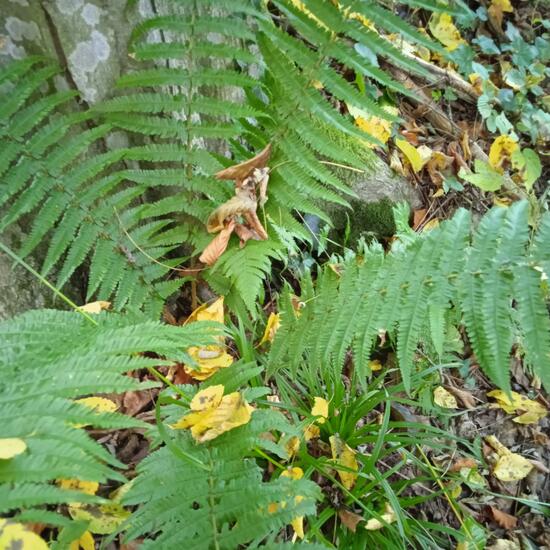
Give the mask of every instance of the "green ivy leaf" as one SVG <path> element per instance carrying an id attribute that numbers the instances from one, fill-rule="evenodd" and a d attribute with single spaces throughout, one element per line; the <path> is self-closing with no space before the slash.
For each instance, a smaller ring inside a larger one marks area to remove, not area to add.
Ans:
<path id="1" fill-rule="evenodd" d="M 499 190 L 502 186 L 504 182 L 504 177 L 487 163 L 477 159 L 475 162 L 475 173 L 469 172 L 462 168 L 458 175 L 463 179 L 471 183 L 484 191 L 491 192 Z"/>

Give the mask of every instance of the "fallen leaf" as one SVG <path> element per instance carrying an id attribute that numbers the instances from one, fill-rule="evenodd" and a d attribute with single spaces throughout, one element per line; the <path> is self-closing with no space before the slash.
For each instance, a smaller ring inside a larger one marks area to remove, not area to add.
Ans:
<path id="1" fill-rule="evenodd" d="M 8 460 L 18 455 L 23 453 L 27 448 L 25 441 L 19 438 L 0 438 L 0 460 Z"/>
<path id="2" fill-rule="evenodd" d="M 111 302 L 105 301 L 96 301 L 94 302 L 88 303 L 84 305 L 79 307 L 80 310 L 88 313 L 95 314 L 99 314 L 103 310 L 108 310 L 111 306 Z"/>
<path id="3" fill-rule="evenodd" d="M 191 434 L 196 441 L 200 443 L 212 440 L 225 432 L 249 422 L 253 409 L 246 401 L 240 392 L 234 392 L 223 396 L 224 385 L 215 385 L 200 391 L 195 395 L 190 404 L 190 412 L 170 427 L 174 429 L 191 429 Z"/>
<path id="4" fill-rule="evenodd" d="M 412 145 L 405 140 L 397 138 L 395 141 L 396 146 L 400 149 L 410 164 L 414 172 L 418 173 L 430 159 L 433 151 L 428 147 L 424 145 L 417 148 Z"/>
<path id="5" fill-rule="evenodd" d="M 449 387 L 449 391 L 456 397 L 461 401 L 463 406 L 468 409 L 473 409 L 476 405 L 476 401 L 474 396 L 469 392 L 465 390 L 454 387 Z"/>
<path id="6" fill-rule="evenodd" d="M 97 505 L 85 505 L 75 504 L 69 505 L 68 509 L 69 513 L 74 520 L 88 522 L 88 530 L 92 533 L 102 535 L 111 534 L 132 514 L 117 502 L 112 501 L 105 504 Z"/>
<path id="7" fill-rule="evenodd" d="M 368 366 L 371 372 L 376 372 L 382 370 L 383 367 L 380 361 L 378 360 L 371 360 L 370 362 L 369 360 Z"/>
<path id="8" fill-rule="evenodd" d="M 391 134 L 392 128 L 392 122 L 389 120 L 375 116 L 370 115 L 364 111 L 351 105 L 347 105 L 349 112 L 354 119 L 355 123 L 359 128 L 384 144 L 387 142 Z M 392 106 L 387 105 L 382 108 L 389 113 L 388 114 L 395 116 L 398 114 L 398 109 Z M 376 143 L 366 142 L 366 147 L 373 148 L 377 146 Z"/>
<path id="9" fill-rule="evenodd" d="M 147 406 L 152 400 L 154 394 L 149 390 L 139 390 L 137 391 L 128 391 L 123 394 L 122 403 L 124 413 L 129 416 L 134 416 Z M 174 383 L 178 384 L 183 382 L 179 382 L 174 379 Z M 180 369 L 181 371 L 181 364 Z"/>
<path id="10" fill-rule="evenodd" d="M 271 153 L 271 144 L 268 144 L 262 151 L 252 158 L 248 160 L 227 168 L 216 173 L 215 176 L 217 179 L 230 180 L 234 180 L 238 183 L 241 182 L 253 173 L 254 169 L 260 169 L 266 167 L 268 161 Z"/>
<path id="11" fill-rule="evenodd" d="M 354 533 L 356 532 L 356 527 L 359 522 L 364 521 L 363 517 L 355 513 L 345 509 L 338 510 L 338 515 L 343 525 L 347 528 Z"/>
<path id="12" fill-rule="evenodd" d="M 418 229 L 423 222 L 426 217 L 427 213 L 427 209 L 421 208 L 413 211 L 413 228 L 414 230 Z"/>
<path id="13" fill-rule="evenodd" d="M 477 461 L 471 458 L 459 458 L 453 463 L 449 469 L 449 472 L 460 472 L 462 469 L 467 468 L 469 469 L 477 467 Z"/>
<path id="14" fill-rule="evenodd" d="M 405 171 L 398 154 L 397 151 L 393 150 L 390 156 L 390 166 L 394 172 L 395 172 L 403 176 L 405 176 Z"/>
<path id="15" fill-rule="evenodd" d="M 357 472 L 359 468 L 359 465 L 355 457 L 356 452 L 340 439 L 339 435 L 336 434 L 329 437 L 332 455 L 334 461 L 341 466 L 344 466 L 347 470 L 339 469 L 337 471 L 343 486 L 350 491 L 354 485 L 357 478 Z"/>
<path id="16" fill-rule="evenodd" d="M 306 442 L 320 437 L 320 428 L 314 424 L 311 424 L 305 428 L 304 433 L 304 437 Z"/>
<path id="17" fill-rule="evenodd" d="M 280 315 L 272 312 L 269 316 L 266 325 L 263 336 L 258 345 L 259 346 L 267 342 L 272 342 L 280 326 Z"/>
<path id="18" fill-rule="evenodd" d="M 443 408 L 452 409 L 458 409 L 458 404 L 456 398 L 442 386 L 438 386 L 433 393 L 434 403 L 439 406 Z"/>
<path id="19" fill-rule="evenodd" d="M 490 509 L 494 519 L 499 526 L 503 528 L 508 530 L 513 529 L 516 527 L 518 519 L 514 516 L 500 510 L 494 506 L 490 504 Z"/>
<path id="20" fill-rule="evenodd" d="M 300 438 L 296 436 L 292 436 L 285 442 L 284 447 L 287 453 L 289 458 L 292 458 L 299 451 L 300 445 Z"/>
<path id="21" fill-rule="evenodd" d="M 223 295 L 210 304 L 207 303 L 203 304 L 193 311 L 187 319 L 186 324 L 191 322 L 200 321 L 210 321 L 222 324 L 224 323 L 224 298 Z"/>
<path id="22" fill-rule="evenodd" d="M 528 148 L 521 150 L 518 149 L 513 152 L 511 156 L 512 167 L 517 170 L 525 188 L 529 191 L 532 189 L 534 184 L 542 174 L 542 165 L 539 157 L 534 150 Z"/>
<path id="23" fill-rule="evenodd" d="M 532 463 L 520 455 L 512 452 L 508 449 L 494 436 L 490 435 L 485 438 L 486 442 L 496 451 L 498 458 L 493 470 L 493 475 L 502 481 L 506 482 L 517 481 L 526 477 L 534 467 Z"/>
<path id="24" fill-rule="evenodd" d="M 75 400 L 74 402 L 85 406 L 99 413 L 111 413 L 115 412 L 118 408 L 117 404 L 111 400 L 106 398 L 93 396 Z M 88 423 L 83 424 L 71 424 L 76 428 L 81 428 L 91 425 Z"/>
<path id="25" fill-rule="evenodd" d="M 487 397 L 494 397 L 497 401 L 497 406 L 509 414 L 515 414 L 524 413 L 513 419 L 514 422 L 522 424 L 534 424 L 544 418 L 548 413 L 545 407 L 538 402 L 530 399 L 516 392 L 511 391 L 509 396 L 501 390 L 493 390 L 487 393 Z"/>
<path id="26" fill-rule="evenodd" d="M 99 488 L 99 483 L 95 481 L 88 481 L 76 479 L 59 479 L 55 481 L 61 489 L 81 492 L 88 495 L 95 495 Z"/>
<path id="27" fill-rule="evenodd" d="M 504 167 L 506 164 L 511 162 L 512 154 L 519 149 L 518 143 L 509 136 L 505 135 L 501 135 L 495 139 L 490 148 L 489 155 L 489 165 L 494 169 L 500 173 L 504 173 Z"/>
<path id="28" fill-rule="evenodd" d="M 500 31 L 502 29 L 503 15 L 505 13 L 513 13 L 513 8 L 511 4 L 510 0 L 491 0 L 491 4 L 488 9 L 488 13 L 491 20 Z"/>
<path id="29" fill-rule="evenodd" d="M 235 228 L 236 222 L 232 219 L 207 246 L 200 255 L 199 260 L 207 265 L 212 266 L 225 251 L 228 245 L 231 236 Z"/>
<path id="30" fill-rule="evenodd" d="M 329 404 L 324 398 L 318 397 L 314 397 L 314 402 L 313 406 L 311 410 L 311 415 L 318 417 L 315 421 L 319 424 L 324 424 L 326 419 L 329 413 Z"/>
<path id="31" fill-rule="evenodd" d="M 95 550 L 95 543 L 92 535 L 89 531 L 85 531 L 80 537 L 80 538 L 74 541 L 70 544 L 69 550 Z"/>
<path id="32" fill-rule="evenodd" d="M 196 365 L 184 364 L 184 369 L 187 374 L 196 380 L 202 381 L 208 379 L 219 370 L 231 366 L 234 361 L 233 357 L 219 346 L 207 346 L 199 348 L 197 347 L 188 348 L 187 352 L 190 357 L 195 361 Z"/>
<path id="33" fill-rule="evenodd" d="M 497 539 L 493 545 L 486 547 L 486 550 L 521 550 L 521 546 L 516 542 L 505 539 Z"/>
<path id="34" fill-rule="evenodd" d="M 258 217 L 255 210 L 250 210 L 243 215 L 250 229 L 254 231 L 258 236 L 260 240 L 268 240 L 268 235 L 266 231 Z"/>
<path id="35" fill-rule="evenodd" d="M 365 526 L 365 529 L 370 530 L 377 530 L 381 529 L 387 525 L 385 524 L 390 524 L 396 521 L 397 518 L 395 512 L 388 502 L 386 503 L 384 509 L 384 513 L 381 514 L 381 519 L 387 523 L 382 523 L 382 521 L 376 518 L 372 518 L 368 520 Z"/>
<path id="36" fill-rule="evenodd" d="M 12 549 L 23 550 L 48 550 L 48 544 L 38 535 L 21 523 L 14 522 L 8 519 L 0 518 L 0 548 L 8 550 Z"/>
<path id="37" fill-rule="evenodd" d="M 454 160 L 454 157 L 449 156 L 439 151 L 433 151 L 431 157 L 425 165 L 432 183 L 437 187 L 439 187 L 443 184 L 445 177 L 442 172 L 448 169 L 452 164 Z"/>
<path id="38" fill-rule="evenodd" d="M 304 539 L 303 516 L 298 516 L 291 521 L 291 524 L 294 530 L 296 538 Z M 282 472 L 281 477 L 288 477 L 295 480 L 300 480 L 303 476 L 303 470 L 298 467 L 292 467 Z M 304 498 L 298 494 L 295 498 L 295 502 L 298 503 Z"/>
<path id="39" fill-rule="evenodd" d="M 439 227 L 439 219 L 437 218 L 432 218 L 424 224 L 421 231 L 426 232 L 434 229 L 438 227 Z"/>
<path id="40" fill-rule="evenodd" d="M 465 42 L 456 26 L 454 24 L 451 16 L 446 13 L 434 13 L 430 19 L 428 25 L 429 29 L 433 36 L 443 44 L 448 51 L 452 51 Z"/>

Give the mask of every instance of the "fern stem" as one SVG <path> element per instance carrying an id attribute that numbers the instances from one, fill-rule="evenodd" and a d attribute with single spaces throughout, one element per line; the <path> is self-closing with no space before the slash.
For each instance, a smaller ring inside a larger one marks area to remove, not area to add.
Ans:
<path id="1" fill-rule="evenodd" d="M 39 280 L 43 284 L 51 290 L 72 308 L 86 318 L 90 322 L 96 326 L 100 324 L 88 314 L 50 282 L 27 263 L 9 248 L 0 242 L 0 249 L 23 267 Z"/>
<path id="2" fill-rule="evenodd" d="M 169 387 L 181 397 L 187 403 L 191 402 L 190 401 L 189 397 L 180 389 L 169 380 L 156 369 L 153 367 L 147 367 L 148 371 L 157 379 L 165 384 Z"/>

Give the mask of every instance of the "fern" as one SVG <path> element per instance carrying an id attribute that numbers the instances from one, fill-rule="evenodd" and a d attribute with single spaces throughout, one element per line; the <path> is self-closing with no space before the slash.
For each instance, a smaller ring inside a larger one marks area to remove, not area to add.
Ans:
<path id="1" fill-rule="evenodd" d="M 276 534 L 295 517 L 313 513 L 315 499 L 319 498 L 319 489 L 314 483 L 305 479 L 295 480 L 279 477 L 268 482 L 262 481 L 263 472 L 253 458 L 254 448 L 261 449 L 269 443 L 261 436 L 267 431 L 276 430 L 295 433 L 282 414 L 267 410 L 255 410 L 249 423 L 217 438 L 207 444 L 195 445 L 188 433 L 170 434 L 170 445 L 157 450 L 142 462 L 125 502 L 139 507 L 128 521 L 127 536 L 132 539 L 145 534 L 155 539 L 144 541 L 144 548 L 173 548 L 185 544 L 197 549 L 210 548 L 231 549 L 255 540 L 259 542 L 267 536 Z M 176 449 L 203 462 L 203 467 L 177 456 Z M 168 418 L 180 417 L 183 409 L 171 406 Z M 278 449 L 279 455 L 286 456 L 284 450 Z"/>
<path id="2" fill-rule="evenodd" d="M 340 67 L 396 92 L 408 94 L 408 90 L 360 55 L 353 45 L 364 44 L 377 54 L 418 73 L 422 71 L 385 38 L 383 32 L 394 32 L 437 51 L 438 47 L 379 3 L 347 0 L 338 6 L 319 0 L 308 0 L 298 5 L 288 0 L 273 1 L 273 8 L 282 16 L 275 19 L 265 5 L 219 0 L 183 4 L 166 0 L 159 5 L 159 15 L 141 22 L 131 34 L 130 54 L 144 65 L 119 79 L 120 94 L 86 111 L 61 115 L 74 93 L 54 92 L 33 102 L 35 92 L 56 74 L 57 68 L 42 58 L 29 58 L 3 70 L 0 77 L 6 89 L 0 111 L 0 171 L 3 175 L 0 226 L 3 230 L 33 212 L 32 228 L 20 251 L 25 256 L 47 241 L 42 274 L 58 273 L 58 284 L 66 283 L 80 265 L 89 263 L 88 299 L 113 297 L 116 308 L 144 308 L 157 314 L 165 297 L 179 287 L 177 279 L 168 280 L 171 266 L 179 264 L 176 249 L 184 243 L 187 253 L 198 254 L 211 239 L 203 227 L 209 213 L 232 195 L 232 185 L 214 180 L 212 175 L 228 162 L 207 153 L 205 149 L 234 150 L 237 162 L 271 141 L 274 149 L 269 197 L 264 214 L 273 246 L 259 247 L 252 253 L 239 251 L 233 244 L 225 254 L 225 283 L 236 296 L 229 302 L 244 302 L 252 312 L 273 257 L 280 257 L 293 240 L 309 240 L 312 236 L 294 220 L 295 211 L 314 214 L 329 222 L 320 205 L 325 201 L 344 204 L 353 193 L 318 157 L 363 169 L 365 163 L 351 154 L 342 137 L 371 141 L 371 137 L 355 126 L 351 119 L 334 106 L 334 100 L 386 118 L 393 118 L 343 76 Z M 106 151 L 104 141 L 116 129 L 125 130 L 136 143 L 145 140 L 146 145 Z M 427 0 L 415 4 L 427 9 L 442 10 L 443 3 Z M 358 20 L 363 16 L 375 21 L 380 35 Z M 250 256 L 253 265 L 243 271 L 241 262 Z M 152 189 L 164 188 L 149 205 Z M 287 231 L 282 241 L 274 224 Z"/>
<path id="3" fill-rule="evenodd" d="M 308 358 L 316 364 L 342 367 L 348 349 L 353 349 L 355 365 L 363 378 L 373 342 L 380 330 L 396 334 L 398 359 L 405 387 L 410 390 L 414 354 L 424 327 L 435 320 L 443 324 L 445 311 L 455 308 L 461 310 L 463 322 L 480 366 L 496 385 L 509 391 L 509 362 L 514 333 L 518 327 L 524 343 L 526 360 L 546 387 L 550 387 L 550 319 L 542 282 L 541 266 L 547 267 L 547 247 L 540 246 L 548 233 L 549 213 L 543 216 L 540 227 L 530 245 L 527 219 L 528 203 L 523 200 L 506 209 L 495 208 L 486 215 L 470 237 L 470 215 L 462 210 L 439 228 L 419 236 L 406 246 L 398 247 L 385 256 L 377 244 L 365 249 L 364 256 L 345 264 L 341 277 L 325 267 L 314 288 L 308 276 L 303 280 L 305 306 L 297 316 L 288 295 L 281 300 L 282 324 L 271 350 L 269 372 L 273 373 L 286 366 L 294 373 L 303 360 Z M 441 341 L 443 327 L 431 331 L 434 342 Z"/>
<path id="4" fill-rule="evenodd" d="M 0 417 L 2 421 L 2 438 L 21 438 L 27 446 L 26 451 L 9 460 L 0 460 L 0 514 L 16 514 L 30 521 L 66 526 L 69 520 L 46 509 L 47 505 L 69 503 L 102 503 L 101 497 L 63 489 L 52 483 L 59 478 L 73 478 L 104 483 L 108 480 L 126 481 L 120 470 L 126 466 L 76 425 L 89 425 L 104 429 L 143 428 L 148 426 L 141 421 L 116 413 L 98 413 L 74 400 L 89 394 L 132 391 L 156 386 L 151 382 L 141 383 L 123 373 L 158 365 L 160 361 L 140 356 L 142 352 L 153 351 L 171 358 L 182 358 L 182 350 L 189 345 L 211 340 L 201 324 L 183 328 L 164 326 L 156 322 L 104 314 L 96 317 L 97 327 L 77 313 L 43 310 L 30 312 L 0 325 L 2 348 L 0 367 L 2 374 L 2 394 L 0 398 Z"/>

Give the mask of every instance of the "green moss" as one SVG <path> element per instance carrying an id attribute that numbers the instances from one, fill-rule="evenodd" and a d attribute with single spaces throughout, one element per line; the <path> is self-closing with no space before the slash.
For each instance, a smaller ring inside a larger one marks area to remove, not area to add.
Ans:
<path id="1" fill-rule="evenodd" d="M 377 202 L 370 203 L 354 200 L 350 201 L 351 208 L 347 211 L 343 209 L 333 213 L 332 217 L 334 226 L 330 235 L 330 239 L 343 244 L 346 239 L 346 229 L 349 219 L 349 234 L 347 238 L 346 247 L 355 248 L 356 244 L 360 237 L 364 237 L 368 240 L 375 238 L 379 240 L 387 239 L 395 234 L 396 228 L 392 208 L 394 203 L 388 199 L 384 199 Z"/>

